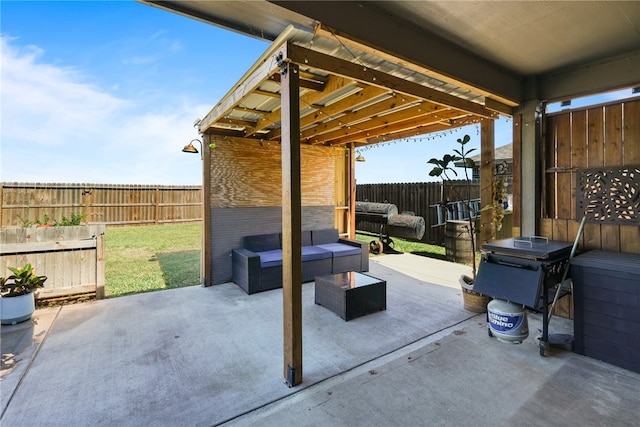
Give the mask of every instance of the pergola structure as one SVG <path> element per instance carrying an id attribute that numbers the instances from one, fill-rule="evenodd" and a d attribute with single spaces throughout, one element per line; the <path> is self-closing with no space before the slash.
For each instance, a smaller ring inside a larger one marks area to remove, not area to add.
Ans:
<path id="1" fill-rule="evenodd" d="M 241 79 L 207 115 L 199 124 L 199 131 L 213 141 L 223 139 L 244 142 L 258 141 L 261 145 L 296 138 L 296 143 L 347 149 L 352 153 L 359 147 L 447 130 L 478 123 L 489 123 L 498 117 L 499 112 L 510 112 L 510 106 L 490 100 L 480 93 L 431 77 L 423 67 L 401 61 L 348 39 L 341 38 L 318 25 L 313 33 L 297 30 L 290 25 Z M 351 216 L 347 232 L 353 236 L 355 232 L 355 212 L 352 204 L 348 210 Z M 284 89 L 293 76 L 296 81 L 290 100 L 284 99 Z M 485 138 L 488 151 L 492 149 L 494 141 Z M 287 113 L 295 123 L 287 124 Z M 288 74 L 292 66 L 295 75 Z M 291 129 L 290 135 L 283 129 Z"/>
<path id="2" fill-rule="evenodd" d="M 302 381 L 302 344 L 300 290 L 301 262 L 295 251 L 301 244 L 299 231 L 304 224 L 305 175 L 301 169 L 303 146 L 346 151 L 349 160 L 343 181 L 349 183 L 349 205 L 354 202 L 353 158 L 357 147 L 477 123 L 481 124 L 481 180 L 491 180 L 493 172 L 493 120 L 500 114 L 514 116 L 514 233 L 534 236 L 541 210 L 540 191 L 541 118 L 544 102 L 640 84 L 640 3 L 632 2 L 417 2 L 199 1 L 146 1 L 160 7 L 253 36 L 275 40 L 272 46 L 202 121 L 199 127 L 205 138 L 204 174 L 205 202 L 216 199 L 211 182 L 230 194 L 241 195 L 238 187 L 228 183 L 229 176 L 213 175 L 212 157 L 225 159 L 225 154 L 212 156 L 208 148 L 210 143 L 223 144 L 230 151 L 244 144 L 254 149 L 273 142 L 280 144 L 283 251 L 284 297 L 284 374 L 292 386 Z M 213 259 L 224 260 L 225 252 L 205 247 L 206 274 L 211 275 Z M 205 214 L 205 235 L 210 237 L 218 212 L 214 209 Z M 242 163 L 244 151 L 233 159 Z M 351 234 L 355 221 L 348 223 Z"/>
<path id="3" fill-rule="evenodd" d="M 300 90 L 300 141 L 304 143 L 338 147 L 347 146 L 352 143 L 357 147 L 450 129 L 497 117 L 497 111 L 484 105 L 484 95 L 429 77 L 420 67 L 400 64 L 388 56 L 377 55 L 370 49 L 319 29 L 314 33 L 301 32 L 289 26 L 272 46 L 233 89 L 201 122 L 199 130 L 218 136 L 256 139 L 266 141 L 279 141 L 283 135 L 281 124 L 281 87 L 287 64 L 297 64 Z"/>
<path id="4" fill-rule="evenodd" d="M 354 155 L 358 147 L 481 123 L 483 146 L 493 149 L 493 122 L 499 112 L 484 105 L 485 98 L 479 93 L 434 79 L 416 66 L 402 66 L 388 55 L 379 55 L 364 46 L 342 39 L 319 28 L 311 34 L 288 27 L 255 64 L 213 109 L 200 122 L 199 129 L 206 140 L 204 145 L 225 143 L 242 144 L 279 144 L 281 150 L 282 180 L 281 184 L 284 309 L 285 327 L 285 368 L 287 380 L 297 384 L 300 380 L 302 371 L 301 346 L 301 246 L 303 181 L 301 145 L 317 146 L 337 153 L 346 152 L 348 161 L 344 176 L 337 186 L 346 186 L 348 190 L 346 211 L 349 217 L 347 230 L 340 230 L 355 238 L 355 200 Z M 205 179 L 205 200 L 211 200 L 211 176 Z M 205 162 L 205 174 L 217 168 Z M 205 159 L 216 162 L 216 158 L 205 152 Z M 326 182 L 322 185 L 334 186 L 334 182 Z"/>

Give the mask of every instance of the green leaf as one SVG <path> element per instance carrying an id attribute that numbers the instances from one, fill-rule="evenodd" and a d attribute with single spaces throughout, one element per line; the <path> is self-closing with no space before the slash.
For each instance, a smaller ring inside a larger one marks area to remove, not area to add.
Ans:
<path id="1" fill-rule="evenodd" d="M 462 145 L 464 145 L 466 144 L 470 141 L 470 137 L 467 133 L 467 135 L 463 135 L 465 136 L 461 139 L 458 139 L 457 142 Z"/>
<path id="2" fill-rule="evenodd" d="M 429 175 L 432 176 L 439 176 L 443 173 L 443 169 L 439 167 L 435 167 L 430 171 Z"/>

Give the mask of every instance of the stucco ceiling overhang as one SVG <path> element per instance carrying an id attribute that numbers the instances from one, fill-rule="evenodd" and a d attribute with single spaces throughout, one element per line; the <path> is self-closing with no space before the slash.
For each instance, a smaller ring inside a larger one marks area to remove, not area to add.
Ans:
<path id="1" fill-rule="evenodd" d="M 311 32 L 321 22 L 322 29 L 334 34 L 428 71 L 429 76 L 476 92 L 485 97 L 485 105 L 497 102 L 496 109 L 515 106 L 529 99 L 552 100 L 634 85 L 640 81 L 637 71 L 640 67 L 640 1 L 453 1 L 441 0 L 419 1 L 269 1 L 260 0 L 212 1 L 183 0 L 179 1 L 139 0 L 153 5 L 255 37 L 273 40 L 289 25 Z"/>

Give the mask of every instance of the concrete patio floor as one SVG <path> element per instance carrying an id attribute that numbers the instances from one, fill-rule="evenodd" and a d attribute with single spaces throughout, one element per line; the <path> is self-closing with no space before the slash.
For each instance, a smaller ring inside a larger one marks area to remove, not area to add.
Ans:
<path id="1" fill-rule="evenodd" d="M 467 267 L 408 254 L 372 256 L 370 274 L 387 281 L 387 310 L 346 322 L 327 309 L 314 304 L 314 283 L 303 284 L 303 384 L 289 389 L 284 383 L 282 362 L 282 293 L 279 289 L 249 296 L 232 283 L 205 288 L 198 286 L 38 310 L 32 322 L 2 328 L 3 375 L 0 384 L 3 426 L 140 425 L 171 426 L 249 425 L 264 426 L 466 425 L 481 426 L 531 425 L 636 426 L 640 415 L 640 375 L 569 351 L 553 349 L 547 358 L 539 356 L 536 337 L 542 321 L 538 314 L 529 314 L 530 336 L 521 345 L 505 344 L 487 335 L 486 316 L 464 311 L 456 277 L 469 271 Z M 553 318 L 551 332 L 572 333 L 571 320 Z"/>

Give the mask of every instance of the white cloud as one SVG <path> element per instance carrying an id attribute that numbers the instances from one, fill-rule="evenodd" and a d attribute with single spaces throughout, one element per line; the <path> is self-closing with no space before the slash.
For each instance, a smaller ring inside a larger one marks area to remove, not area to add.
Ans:
<path id="1" fill-rule="evenodd" d="M 37 61 L 45 53 L 36 46 L 28 46 L 21 49 L 12 45 L 7 37 L 1 37 L 2 67 L 2 127 L 3 141 L 30 139 L 24 134 L 30 134 L 30 138 L 37 138 L 40 144 L 59 145 L 84 134 L 92 122 L 105 120 L 117 110 L 126 106 L 126 102 L 83 82 L 84 78 L 79 70 L 58 67 Z"/>
<path id="2" fill-rule="evenodd" d="M 46 52 L 35 46 L 20 47 L 16 41 L 4 36 L 1 40 L 1 61 L 2 65 L 1 100 L 2 180 L 28 182 L 74 182 L 152 184 L 201 184 L 201 169 L 200 158 L 179 152 L 189 140 L 199 136 L 192 126 L 194 118 L 203 116 L 210 106 L 192 104 L 187 100 L 177 103 L 170 101 L 176 94 L 167 95 L 167 105 L 146 105 L 145 100 L 133 94 L 128 95 L 130 99 L 116 96 L 92 83 L 92 77 L 79 69 L 52 65 L 44 60 Z"/>

